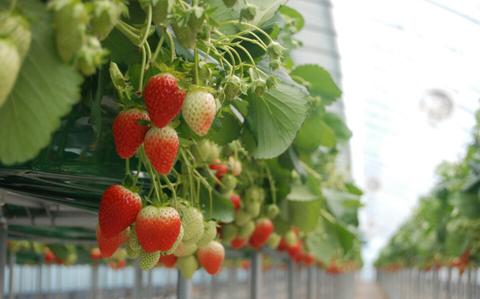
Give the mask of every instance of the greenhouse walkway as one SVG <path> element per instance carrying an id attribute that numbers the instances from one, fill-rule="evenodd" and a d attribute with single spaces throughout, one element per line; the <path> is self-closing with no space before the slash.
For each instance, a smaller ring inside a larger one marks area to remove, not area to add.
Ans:
<path id="1" fill-rule="evenodd" d="M 362 282 L 358 282 L 357 285 L 355 295 L 355 299 L 387 299 L 387 298 L 383 293 L 381 289 L 376 283 Z"/>

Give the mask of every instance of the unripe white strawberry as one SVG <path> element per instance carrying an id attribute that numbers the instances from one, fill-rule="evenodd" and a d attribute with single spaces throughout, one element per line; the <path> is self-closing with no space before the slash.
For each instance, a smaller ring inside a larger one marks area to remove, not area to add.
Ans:
<path id="1" fill-rule="evenodd" d="M 200 90 L 196 90 L 188 93 L 184 101 L 182 108 L 182 113 L 183 117 L 188 125 L 197 135 L 202 136 L 206 135 L 208 132 L 214 119 L 216 112 L 216 103 L 213 95 L 208 92 Z"/>

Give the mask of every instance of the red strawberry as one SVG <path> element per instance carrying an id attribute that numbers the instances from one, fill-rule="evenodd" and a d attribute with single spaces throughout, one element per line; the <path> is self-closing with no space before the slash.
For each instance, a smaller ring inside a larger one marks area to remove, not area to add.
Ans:
<path id="1" fill-rule="evenodd" d="M 215 171 L 215 174 L 218 179 L 220 179 L 227 174 L 228 170 L 228 169 L 227 165 L 223 164 L 222 164 L 220 160 L 217 160 L 213 162 L 215 163 L 209 165 L 209 168 Z"/>
<path id="2" fill-rule="evenodd" d="M 55 255 L 50 249 L 46 248 L 44 251 L 44 261 L 47 263 L 53 263 L 55 261 L 56 257 Z"/>
<path id="3" fill-rule="evenodd" d="M 254 231 L 249 240 L 250 245 L 256 249 L 258 249 L 264 245 L 268 240 L 270 236 L 274 229 L 273 224 L 270 219 L 266 218 L 263 218 L 258 220 Z"/>
<path id="4" fill-rule="evenodd" d="M 145 135 L 148 130 L 148 126 L 139 124 L 139 121 L 143 120 L 148 121 L 149 119 L 148 114 L 138 109 L 132 109 L 123 111 L 118 114 L 113 123 L 113 135 L 117 154 L 123 159 L 127 159 L 132 157 L 143 142 Z"/>
<path id="5" fill-rule="evenodd" d="M 106 189 L 102 196 L 99 208 L 99 224 L 103 236 L 107 238 L 111 238 L 117 235 L 131 225 L 135 220 L 142 206 L 141 197 L 137 194 L 120 185 L 113 185 Z"/>
<path id="6" fill-rule="evenodd" d="M 303 263 L 307 266 L 311 266 L 315 264 L 315 257 L 314 259 L 313 255 L 306 253 L 303 257 Z"/>
<path id="7" fill-rule="evenodd" d="M 179 113 L 185 98 L 185 92 L 179 88 L 176 78 L 170 74 L 162 74 L 151 77 L 144 89 L 144 101 L 150 118 L 155 125 L 160 128 L 164 127 L 176 117 Z"/>
<path id="8" fill-rule="evenodd" d="M 126 267 L 126 263 L 127 264 L 125 259 L 121 259 L 123 260 L 119 260 L 117 263 L 116 268 L 118 269 L 122 269 Z"/>
<path id="9" fill-rule="evenodd" d="M 153 127 L 147 133 L 144 142 L 145 153 L 155 169 L 161 174 L 167 175 L 173 167 L 179 147 L 179 140 L 176 132 L 172 127 L 159 128 Z"/>
<path id="10" fill-rule="evenodd" d="M 299 254 L 301 253 L 302 249 L 301 245 L 301 241 L 299 239 L 295 244 L 288 247 L 288 253 L 290 257 L 294 258 Z"/>
<path id="11" fill-rule="evenodd" d="M 240 208 L 240 204 L 241 200 L 239 195 L 237 194 L 231 194 L 230 196 L 230 200 L 232 203 L 235 210 L 238 210 Z"/>
<path id="12" fill-rule="evenodd" d="M 245 260 L 247 259 L 243 260 L 242 260 L 240 264 L 241 268 L 245 270 L 249 270 L 251 266 L 250 260 Z"/>
<path id="13" fill-rule="evenodd" d="M 101 254 L 103 258 L 107 258 L 113 255 L 120 245 L 124 243 L 128 238 L 128 233 L 129 229 L 127 229 L 123 231 L 117 235 L 112 237 L 113 238 L 106 238 L 101 230 L 99 226 L 97 226 L 96 233 L 96 237 L 97 241 Z"/>
<path id="14" fill-rule="evenodd" d="M 207 92 L 201 90 L 197 90 L 188 93 L 183 104 L 182 109 L 182 114 L 189 127 L 199 136 L 203 136 L 207 134 L 210 128 L 215 116 L 216 112 L 216 103 L 213 95 Z"/>
<path id="15" fill-rule="evenodd" d="M 198 249 L 197 254 L 198 260 L 200 264 L 209 274 L 213 275 L 217 274 L 220 270 L 225 256 L 225 251 L 223 245 L 216 241 L 212 241 L 206 246 Z"/>
<path id="16" fill-rule="evenodd" d="M 248 240 L 247 239 L 239 238 L 241 237 L 237 237 L 231 241 L 230 244 L 233 249 L 240 249 L 246 246 Z"/>
<path id="17" fill-rule="evenodd" d="M 102 258 L 102 256 L 101 252 L 99 248 L 92 248 L 90 252 L 90 256 L 92 260 L 98 260 Z"/>
<path id="18" fill-rule="evenodd" d="M 135 224 L 135 228 L 138 240 L 145 252 L 166 251 L 170 250 L 177 240 L 180 234 L 181 228 L 181 219 L 179 213 L 174 208 L 168 207 L 147 206 L 142 209 L 138 215 Z"/>
<path id="19" fill-rule="evenodd" d="M 160 261 L 165 267 L 170 268 L 174 268 L 176 264 L 177 258 L 174 254 L 168 254 L 170 255 L 165 255 L 160 257 Z"/>

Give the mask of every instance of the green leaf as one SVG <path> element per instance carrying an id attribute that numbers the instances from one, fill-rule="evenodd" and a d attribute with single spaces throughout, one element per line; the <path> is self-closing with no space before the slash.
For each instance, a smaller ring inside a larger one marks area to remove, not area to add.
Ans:
<path id="1" fill-rule="evenodd" d="M 296 148 L 310 152 L 316 150 L 320 146 L 330 147 L 335 147 L 336 143 L 336 137 L 335 133 L 332 128 L 325 123 L 321 114 L 317 112 L 309 116 L 300 129 L 294 143 Z"/>
<path id="2" fill-rule="evenodd" d="M 291 225 L 298 227 L 305 232 L 309 232 L 314 230 L 316 228 L 320 213 L 320 210 L 322 206 L 322 201 L 305 186 L 301 185 L 294 185 L 291 191 L 287 198 L 288 219 Z"/>
<path id="3" fill-rule="evenodd" d="M 254 19 L 248 22 L 255 25 L 260 26 L 272 18 L 278 10 L 281 5 L 286 3 L 288 0 L 249 0 L 248 3 L 257 6 L 257 13 Z M 238 0 L 237 3 L 233 8 L 229 8 L 224 5 L 223 0 L 209 0 L 208 3 L 213 12 L 210 17 L 217 22 L 221 23 L 222 22 L 232 20 L 239 20 L 240 16 L 240 10 L 244 7 L 244 3 Z M 240 28 L 244 28 L 244 26 L 229 24 L 231 25 L 221 27 L 222 31 L 229 33 L 237 32 Z"/>
<path id="4" fill-rule="evenodd" d="M 333 130 L 337 140 L 340 142 L 345 142 L 349 140 L 351 138 L 352 134 L 342 118 L 338 115 L 334 113 L 330 112 L 326 112 L 324 116 L 324 120 L 327 125 Z"/>
<path id="5" fill-rule="evenodd" d="M 218 221 L 225 222 L 227 223 L 233 221 L 234 217 L 234 211 L 233 206 L 229 198 L 225 195 L 221 194 L 214 190 L 210 194 L 207 189 L 202 187 L 200 193 L 200 206 L 202 211 L 204 211 L 204 215 L 209 219 L 214 219 Z"/>
<path id="6" fill-rule="evenodd" d="M 52 133 L 60 126 L 60 118 L 69 112 L 73 104 L 80 100 L 80 85 L 83 79 L 73 68 L 62 63 L 56 52 L 51 22 L 45 5 L 39 1 L 30 0 L 28 1 L 20 1 L 17 5 L 28 17 L 31 22 L 32 37 L 31 48 L 23 64 L 15 86 L 4 105 L 0 108 L 0 158 L 0 162 L 8 165 L 23 162 L 33 158 L 50 142 Z"/>
<path id="7" fill-rule="evenodd" d="M 310 64 L 308 65 L 302 65 L 297 67 L 291 72 L 291 76 L 300 78 L 308 83 L 308 88 L 312 96 L 320 96 L 325 104 L 329 104 L 333 102 L 341 96 L 341 91 L 336 84 L 327 70 L 317 65 Z"/>
<path id="8" fill-rule="evenodd" d="M 231 111 L 227 111 L 216 117 L 208 133 L 207 137 L 216 143 L 220 145 L 225 145 L 231 142 L 236 139 L 240 136 L 241 125 L 239 120 Z"/>
<path id="9" fill-rule="evenodd" d="M 266 92 L 264 96 L 260 97 L 253 95 L 249 95 L 249 108 L 246 120 L 246 125 L 254 136 L 256 143 L 256 147 L 253 151 L 253 156 L 258 159 L 271 158 L 278 156 L 284 152 L 291 144 L 306 117 L 309 107 L 306 89 L 296 83 L 283 71 L 279 71 L 274 74 L 279 80 L 278 86 Z"/>
<path id="10" fill-rule="evenodd" d="M 281 6 L 279 10 L 280 13 L 285 16 L 293 20 L 294 20 L 295 27 L 298 33 L 304 26 L 305 22 L 305 21 L 301 13 L 299 12 L 295 9 L 291 7 L 287 6 Z"/>

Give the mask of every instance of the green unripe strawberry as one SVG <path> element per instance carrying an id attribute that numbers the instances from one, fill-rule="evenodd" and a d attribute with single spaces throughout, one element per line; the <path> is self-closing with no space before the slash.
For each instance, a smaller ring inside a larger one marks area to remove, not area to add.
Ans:
<path id="1" fill-rule="evenodd" d="M 137 258 L 142 250 L 141 246 L 138 241 L 138 239 L 135 232 L 135 229 L 131 229 L 129 233 L 129 237 L 127 241 L 127 253 L 130 258 Z"/>
<path id="2" fill-rule="evenodd" d="M 226 243 L 230 243 L 237 235 L 239 230 L 237 226 L 235 224 L 231 223 L 230 224 L 226 224 L 222 226 L 222 230 L 221 234 L 222 240 Z"/>
<path id="3" fill-rule="evenodd" d="M 202 236 L 204 229 L 204 223 L 203 214 L 197 209 L 193 207 L 189 206 L 183 206 L 179 208 L 179 212 L 182 220 L 182 225 L 184 229 L 184 234 L 183 241 L 192 241 L 196 243 Z"/>
<path id="4" fill-rule="evenodd" d="M 192 242 L 180 242 L 175 251 L 174 250 L 174 255 L 178 257 L 182 257 L 192 255 L 195 253 L 198 247 L 197 247 L 196 243 Z"/>
<path id="5" fill-rule="evenodd" d="M 0 60 L 2 63 L 0 70 L 0 107 L 4 104 L 8 97 L 15 84 L 20 69 L 21 63 L 21 59 L 19 54 L 14 44 L 8 39 L 0 39 Z"/>
<path id="6" fill-rule="evenodd" d="M 224 90 L 225 96 L 227 100 L 232 100 L 234 99 L 242 93 L 242 86 L 244 83 L 241 78 L 235 75 L 229 75 L 225 80 L 225 85 Z"/>
<path id="7" fill-rule="evenodd" d="M 278 246 L 281 240 L 281 236 L 276 233 L 272 233 L 269 238 L 267 242 L 268 246 L 269 246 L 273 249 L 276 249 Z"/>
<path id="8" fill-rule="evenodd" d="M 196 256 L 191 255 L 191 256 L 182 257 L 177 260 L 176 265 L 177 268 L 185 279 L 191 279 L 193 276 L 198 267 L 198 263 L 195 257 Z"/>
<path id="9" fill-rule="evenodd" d="M 235 188 L 237 184 L 237 179 L 232 175 L 228 174 L 223 177 L 221 181 L 221 188 L 224 193 L 228 193 L 234 189 L 236 189 Z"/>
<path id="10" fill-rule="evenodd" d="M 181 13 L 182 19 L 176 21 L 172 24 L 172 28 L 177 38 L 182 46 L 186 48 L 194 48 L 196 44 L 197 35 L 200 31 L 204 22 L 205 18 L 204 9 L 199 6 L 194 6 L 185 10 Z"/>
<path id="11" fill-rule="evenodd" d="M 232 7 L 236 4 L 237 0 L 223 0 L 223 3 L 226 4 L 224 5 L 228 7 Z"/>
<path id="12" fill-rule="evenodd" d="M 153 6 L 152 15 L 152 19 L 154 24 L 156 25 L 163 26 L 167 26 L 168 24 L 167 16 L 172 10 L 172 8 L 175 2 L 174 0 L 158 0 L 156 4 Z"/>
<path id="13" fill-rule="evenodd" d="M 279 43 L 275 41 L 273 41 L 268 45 L 267 50 L 267 52 L 270 57 L 274 58 L 278 58 L 282 56 L 285 48 Z"/>
<path id="14" fill-rule="evenodd" d="M 89 15 L 86 7 L 80 0 L 54 0 L 49 2 L 49 6 L 54 12 L 54 18 L 53 18 L 56 35 L 56 44 L 58 53 L 64 62 L 71 62 L 74 58 L 82 46 L 86 41 L 86 31 L 89 20 Z"/>
<path id="15" fill-rule="evenodd" d="M 250 237 L 255 229 L 255 223 L 252 221 L 248 221 L 247 223 L 240 227 L 239 233 L 238 234 L 241 238 L 246 239 L 250 238 Z"/>
<path id="16" fill-rule="evenodd" d="M 212 241 L 215 237 L 217 233 L 216 222 L 214 221 L 210 221 L 206 223 L 204 227 L 205 227 L 204 232 L 201 239 L 197 242 L 197 244 L 199 248 L 205 246 Z"/>
<path id="17" fill-rule="evenodd" d="M 246 192 L 244 197 L 245 201 L 250 202 L 262 202 L 264 199 L 264 190 L 256 186 L 251 186 Z"/>
<path id="18" fill-rule="evenodd" d="M 240 12 L 240 17 L 245 20 L 250 21 L 254 19 L 257 13 L 257 8 L 256 6 L 251 4 L 247 4 Z"/>
<path id="19" fill-rule="evenodd" d="M 267 207 L 267 217 L 271 218 L 269 219 L 273 219 L 279 214 L 280 210 L 279 208 L 276 204 L 272 204 Z"/>
<path id="20" fill-rule="evenodd" d="M 126 249 L 128 258 L 133 259 L 135 259 L 139 257 L 140 253 L 140 251 L 133 250 L 132 248 L 127 246 L 127 248 Z"/>
<path id="21" fill-rule="evenodd" d="M 195 157 L 200 161 L 203 162 L 212 163 L 220 157 L 220 148 L 218 145 L 211 141 L 207 139 L 202 139 L 194 148 Z"/>
<path id="22" fill-rule="evenodd" d="M 30 47 L 31 40 L 31 36 L 30 25 L 26 18 L 20 15 L 14 14 L 0 13 L 0 37 L 7 37 L 11 39 L 17 50 L 22 60 L 26 55 Z"/>
<path id="23" fill-rule="evenodd" d="M 142 250 L 140 254 L 139 261 L 139 265 L 142 270 L 146 271 L 151 269 L 155 267 L 158 263 L 160 257 L 160 253 L 159 251 L 150 253 L 148 253 Z"/>
<path id="24" fill-rule="evenodd" d="M 259 202 L 250 202 L 246 203 L 246 210 L 250 216 L 254 218 L 255 217 L 259 216 L 261 208 L 261 203 Z"/>
<path id="25" fill-rule="evenodd" d="M 106 38 L 120 19 L 121 14 L 127 9 L 125 5 L 121 0 L 97 0 L 92 2 L 93 7 L 92 14 L 92 18 L 90 24 L 92 33 L 100 40 L 102 40 Z"/>
<path id="26" fill-rule="evenodd" d="M 86 39 L 86 43 L 78 50 L 76 64 L 78 69 L 86 76 L 92 75 L 96 72 L 96 68 L 102 64 L 104 59 L 108 53 L 108 51 L 102 48 L 99 40 L 95 37 L 90 36 Z"/>
<path id="27" fill-rule="evenodd" d="M 285 235 L 285 240 L 287 244 L 287 245 L 292 246 L 296 244 L 298 239 L 296 234 L 294 233 L 296 232 L 289 230 Z"/>
<path id="28" fill-rule="evenodd" d="M 235 213 L 235 224 L 239 226 L 243 226 L 244 225 L 252 218 L 250 214 L 248 212 L 241 210 L 237 210 Z"/>

